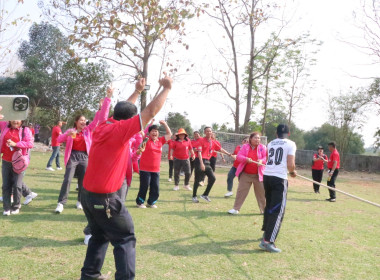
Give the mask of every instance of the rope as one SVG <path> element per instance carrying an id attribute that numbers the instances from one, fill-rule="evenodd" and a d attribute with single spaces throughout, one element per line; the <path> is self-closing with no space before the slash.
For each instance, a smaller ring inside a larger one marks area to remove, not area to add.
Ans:
<path id="1" fill-rule="evenodd" d="M 380 204 L 375 203 L 359 197 L 346 192 L 335 188 L 333 188 L 318 182 L 303 176 L 297 174 L 297 177 L 299 177 L 305 180 L 312 182 L 328 189 L 334 191 L 341 193 L 350 197 L 358 200 L 372 205 L 380 208 Z M 266 166 L 266 165 L 256 161 L 251 160 L 251 162 L 258 164 L 256 165 Z"/>

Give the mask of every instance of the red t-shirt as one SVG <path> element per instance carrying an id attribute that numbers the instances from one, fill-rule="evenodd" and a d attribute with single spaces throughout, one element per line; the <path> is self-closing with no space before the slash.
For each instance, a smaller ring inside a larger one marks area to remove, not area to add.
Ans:
<path id="1" fill-rule="evenodd" d="M 233 153 L 233 155 L 237 155 L 241 148 L 240 144 L 239 146 L 236 147 Z M 239 163 L 236 159 L 233 164 L 233 167 L 237 168 L 239 165 Z"/>
<path id="2" fill-rule="evenodd" d="M 3 155 L 3 160 L 10 162 L 12 161 L 12 157 L 17 148 L 15 147 L 11 148 L 14 149 L 11 151 L 10 147 L 7 146 L 7 140 L 11 139 L 12 141 L 16 143 L 20 141 L 19 133 L 19 129 L 11 128 L 5 135 L 3 139 L 2 148 L 1 146 L 1 151 Z"/>
<path id="3" fill-rule="evenodd" d="M 177 159 L 184 160 L 188 159 L 189 157 L 189 152 L 192 148 L 191 142 L 188 138 L 187 142 L 186 140 L 180 141 L 173 141 L 173 157 Z"/>
<path id="4" fill-rule="evenodd" d="M 221 150 L 221 146 L 219 145 L 214 141 L 210 139 L 209 141 L 206 137 L 201 137 L 203 138 L 199 138 L 197 142 L 194 145 L 194 146 L 197 150 L 201 152 L 202 156 L 202 160 L 203 159 L 209 160 L 211 157 L 214 150 L 217 151 Z"/>
<path id="5" fill-rule="evenodd" d="M 324 168 L 324 161 L 320 159 L 319 160 L 313 161 L 312 169 L 317 170 L 323 170 Z M 313 159 L 319 158 L 318 155 L 319 154 L 314 154 Z M 326 160 L 328 159 L 326 155 L 323 154 L 322 157 Z"/>
<path id="6" fill-rule="evenodd" d="M 33 137 L 35 134 L 35 129 L 33 128 L 29 128 L 32 134 Z"/>
<path id="7" fill-rule="evenodd" d="M 129 139 L 135 134 L 142 130 L 142 126 L 139 114 L 138 115 L 130 119 L 118 121 L 111 118 L 106 121 L 99 124 L 92 134 L 92 147 L 89 155 L 88 166 L 85 174 L 83 186 L 86 190 L 97 193 L 112 193 L 117 191 L 121 186 L 126 176 L 127 168 L 129 161 L 130 152 Z"/>
<path id="8" fill-rule="evenodd" d="M 217 140 L 212 140 L 217 144 L 215 145 L 221 146 L 220 142 Z M 212 157 L 217 157 L 217 152 L 215 152 L 215 149 L 212 154 Z"/>
<path id="9" fill-rule="evenodd" d="M 142 154 L 140 160 L 140 169 L 141 171 L 152 172 L 160 172 L 160 167 L 162 151 L 162 147 L 166 142 L 165 136 L 161 136 L 163 137 L 160 137 L 154 142 L 150 137 L 148 141 L 147 141 L 145 150 Z"/>
<path id="10" fill-rule="evenodd" d="M 258 165 L 255 163 L 247 163 L 243 171 L 246 173 L 251 174 L 258 174 Z M 249 152 L 247 157 L 252 159 L 252 160 L 257 162 L 258 161 L 257 148 L 257 147 L 254 149 L 250 148 Z"/>
<path id="11" fill-rule="evenodd" d="M 52 130 L 52 133 L 51 146 L 54 147 L 60 146 L 60 142 L 59 144 L 57 140 L 58 137 L 61 133 L 61 127 L 57 125 L 58 126 L 54 126 Z"/>
<path id="12" fill-rule="evenodd" d="M 196 159 L 198 157 L 198 153 L 196 148 L 196 144 L 199 139 L 197 140 L 193 139 L 192 141 L 191 139 L 191 143 L 195 154 Z"/>
<path id="13" fill-rule="evenodd" d="M 334 149 L 332 153 L 331 153 L 328 161 L 327 166 L 328 169 L 332 169 L 334 162 L 335 161 L 337 161 L 337 165 L 336 168 L 340 169 L 340 156 L 337 150 L 338 149 Z"/>
<path id="14" fill-rule="evenodd" d="M 87 151 L 86 147 L 86 143 L 84 137 L 84 136 L 82 131 L 78 133 L 77 131 L 76 136 L 77 137 L 73 138 L 73 143 L 72 150 L 81 151 L 86 152 Z"/>

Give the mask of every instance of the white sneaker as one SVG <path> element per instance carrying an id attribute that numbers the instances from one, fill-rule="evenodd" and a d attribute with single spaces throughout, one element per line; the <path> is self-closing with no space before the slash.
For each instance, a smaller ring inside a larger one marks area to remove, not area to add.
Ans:
<path id="1" fill-rule="evenodd" d="M 4 201 L 3 200 L 3 197 L 0 197 L 0 202 Z"/>
<path id="2" fill-rule="evenodd" d="M 157 205 L 156 204 L 150 205 L 148 203 L 148 207 L 151 208 L 157 208 Z"/>
<path id="3" fill-rule="evenodd" d="M 226 193 L 225 196 L 225 197 L 229 197 L 233 195 L 233 193 L 234 192 L 230 191 Z"/>
<path id="4" fill-rule="evenodd" d="M 185 185 L 182 187 L 186 190 L 190 191 L 193 189 L 189 186 L 191 185 Z"/>
<path id="5" fill-rule="evenodd" d="M 15 214 L 19 214 L 19 211 L 21 210 L 17 209 L 16 210 L 12 210 L 10 213 L 10 214 L 15 215 Z"/>
<path id="6" fill-rule="evenodd" d="M 10 210 L 6 211 L 3 211 L 3 215 L 6 216 L 10 216 Z"/>
<path id="7" fill-rule="evenodd" d="M 169 177 L 168 182 L 171 182 L 172 180 L 172 178 L 170 178 Z"/>
<path id="8" fill-rule="evenodd" d="M 82 205 L 80 201 L 77 201 L 76 205 L 76 209 L 80 210 L 84 210 L 83 209 Z"/>
<path id="9" fill-rule="evenodd" d="M 24 205 L 28 205 L 32 200 L 38 196 L 38 194 L 33 192 L 30 193 L 30 194 L 25 197 Z"/>
<path id="10" fill-rule="evenodd" d="M 174 191 L 178 191 L 179 190 L 179 186 L 175 186 L 173 189 Z"/>
<path id="11" fill-rule="evenodd" d="M 89 235 L 85 235 L 84 242 L 85 245 L 88 245 L 89 241 L 92 236 L 90 233 Z"/>
<path id="12" fill-rule="evenodd" d="M 137 204 L 137 207 L 140 208 L 145 208 L 147 207 L 143 204 Z"/>
<path id="13" fill-rule="evenodd" d="M 200 186 L 204 186 L 204 181 L 202 181 L 200 182 L 199 183 Z"/>
<path id="14" fill-rule="evenodd" d="M 57 167 L 57 170 L 62 170 L 62 167 Z"/>
<path id="15" fill-rule="evenodd" d="M 230 214 L 235 215 L 239 214 L 239 211 L 234 209 L 232 209 L 227 212 Z"/>
<path id="16" fill-rule="evenodd" d="M 57 209 L 56 207 L 55 212 L 59 214 L 60 213 L 62 213 L 63 209 L 64 209 L 63 204 L 59 203 L 57 205 Z"/>
<path id="17" fill-rule="evenodd" d="M 51 171 L 56 171 L 51 167 L 46 167 L 46 170 Z"/>

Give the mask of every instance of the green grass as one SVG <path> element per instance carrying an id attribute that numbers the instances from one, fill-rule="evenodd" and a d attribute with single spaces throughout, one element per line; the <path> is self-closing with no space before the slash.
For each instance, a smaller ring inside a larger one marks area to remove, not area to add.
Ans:
<path id="1" fill-rule="evenodd" d="M 380 209 L 339 194 L 336 203 L 325 202 L 329 192 L 323 188 L 320 195 L 313 194 L 311 184 L 300 179 L 291 180 L 285 217 L 276 245 L 284 251 L 280 254 L 270 254 L 259 250 L 258 245 L 262 234 L 261 230 L 262 216 L 258 214 L 258 208 L 252 190 L 238 216 L 232 216 L 225 213 L 233 207 L 234 198 L 224 199 L 227 169 L 217 169 L 217 181 L 210 195 L 212 202 L 208 204 L 202 200 L 199 204 L 192 204 L 190 191 L 172 191 L 173 184 L 167 182 L 167 164 L 163 162 L 160 183 L 160 196 L 157 209 L 139 209 L 134 206 L 138 188 L 138 177 L 135 178 L 127 197 L 126 205 L 134 219 L 137 242 L 136 279 L 346 279 L 380 279 Z M 74 208 L 76 200 L 75 179 L 64 212 L 59 215 L 54 213 L 64 171 L 49 172 L 44 169 L 50 154 L 34 152 L 25 179 L 28 186 L 40 195 L 29 205 L 22 207 L 19 215 L 0 217 L 0 279 L 79 279 L 86 250 L 82 231 L 87 222 L 84 214 Z M 336 185 L 345 191 L 380 204 L 380 175 L 341 172 Z M 103 268 L 103 273 L 115 271 L 111 244 Z M 301 174 L 309 177 L 311 172 L 304 170 Z M 238 186 L 236 178 L 234 192 Z"/>

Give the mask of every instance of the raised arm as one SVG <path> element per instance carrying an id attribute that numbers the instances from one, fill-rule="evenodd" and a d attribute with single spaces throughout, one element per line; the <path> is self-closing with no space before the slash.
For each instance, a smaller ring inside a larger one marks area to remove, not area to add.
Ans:
<path id="1" fill-rule="evenodd" d="M 166 132 L 165 137 L 166 141 L 170 140 L 172 135 L 172 134 L 171 130 L 167 124 L 164 120 L 162 120 L 158 122 L 165 127 Z"/>
<path id="2" fill-rule="evenodd" d="M 164 88 L 163 89 L 149 104 L 141 113 L 141 117 L 142 125 L 145 127 L 148 122 L 160 111 L 164 104 L 167 98 L 168 94 L 171 89 L 172 85 L 172 81 L 173 82 L 171 78 L 167 76 L 164 77 L 164 78 L 159 81 L 160 85 Z"/>
<path id="3" fill-rule="evenodd" d="M 109 112 L 110 108 L 111 100 L 114 90 L 114 88 L 108 86 L 106 94 L 106 98 L 102 101 L 101 102 L 101 109 L 96 113 L 94 118 L 92 122 L 88 125 L 88 127 L 90 130 L 90 131 L 94 130 L 99 123 L 104 121 L 107 119 Z"/>
<path id="4" fill-rule="evenodd" d="M 143 90 L 144 90 L 145 86 L 146 83 L 145 78 L 142 78 L 137 81 L 135 86 L 135 90 L 132 94 L 127 100 L 127 101 L 132 103 L 135 104 L 135 103 Z"/>

